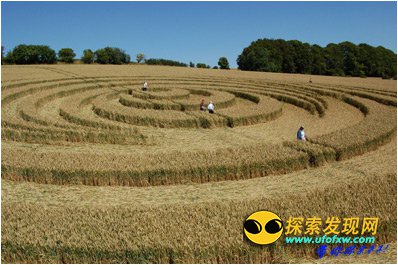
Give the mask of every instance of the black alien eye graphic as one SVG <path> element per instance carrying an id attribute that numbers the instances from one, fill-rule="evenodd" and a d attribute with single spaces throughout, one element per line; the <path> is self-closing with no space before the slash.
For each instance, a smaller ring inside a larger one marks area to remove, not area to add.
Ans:
<path id="1" fill-rule="evenodd" d="M 261 232 L 261 225 L 258 221 L 249 219 L 250 220 L 246 220 L 244 224 L 244 229 L 248 232 L 252 234 L 257 234 Z"/>
<path id="2" fill-rule="evenodd" d="M 265 227 L 265 231 L 270 234 L 274 234 L 277 233 L 282 230 L 283 226 L 282 222 L 281 221 L 277 219 L 274 219 L 266 223 Z"/>

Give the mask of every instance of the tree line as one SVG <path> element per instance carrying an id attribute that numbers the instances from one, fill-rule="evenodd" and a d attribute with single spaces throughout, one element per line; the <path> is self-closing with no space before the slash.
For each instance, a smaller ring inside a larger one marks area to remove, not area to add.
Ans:
<path id="1" fill-rule="evenodd" d="M 180 62 L 171 60 L 163 59 L 148 59 L 144 61 L 146 62 L 144 63 L 151 65 L 157 65 L 174 66 L 187 67 L 187 64 Z"/>
<path id="2" fill-rule="evenodd" d="M 48 46 L 42 45 L 26 45 L 22 44 L 17 46 L 11 51 L 4 55 L 4 48 L 2 45 L 2 64 L 53 64 L 57 62 L 74 63 L 76 55 L 72 48 L 62 48 L 57 53 Z M 88 64 L 94 63 L 103 64 L 127 64 L 131 62 L 131 57 L 122 49 L 114 47 L 106 47 L 94 51 L 90 49 L 85 49 L 81 58 L 80 59 L 83 63 Z M 187 64 L 181 62 L 165 59 L 146 59 L 144 54 L 140 53 L 136 57 L 137 64 L 138 63 L 144 62 L 149 65 L 162 65 L 187 67 Z M 218 64 L 219 64 L 220 69 L 229 69 L 228 61 L 225 57 L 221 57 Z M 211 68 L 208 65 L 201 63 L 197 63 L 196 68 Z M 191 61 L 189 65 L 191 67 L 196 67 Z M 212 68 L 218 68 L 217 66 Z"/>
<path id="3" fill-rule="evenodd" d="M 260 39 L 253 42 L 247 47 L 243 49 L 237 60 L 238 68 L 242 70 L 291 73 L 340 76 L 357 76 L 364 77 L 366 76 L 388 78 L 396 78 L 397 64 L 397 55 L 392 51 L 380 46 L 374 47 L 367 44 L 362 44 L 356 45 L 347 41 L 338 44 L 330 43 L 324 48 L 318 45 L 312 45 L 295 40 L 286 41 L 281 39 Z"/>
<path id="4" fill-rule="evenodd" d="M 56 52 L 48 46 L 42 45 L 26 45 L 22 44 L 17 46 L 11 51 L 9 51 L 4 57 L 4 49 L 2 46 L 2 62 L 9 64 L 53 64 L 57 62 L 73 63 L 76 55 L 72 48 L 63 48 Z M 130 62 L 130 56 L 126 52 L 119 48 L 111 47 L 104 47 L 106 48 L 99 49 L 94 52 L 90 49 L 84 50 L 83 55 L 81 58 L 82 62 L 87 63 L 112 64 L 124 64 Z"/>
<path id="5" fill-rule="evenodd" d="M 259 39 L 243 49 L 242 53 L 238 56 L 237 63 L 240 70 L 309 74 L 321 75 L 373 77 L 392 78 L 396 79 L 397 63 L 397 55 L 392 51 L 380 46 L 374 47 L 367 44 L 356 45 L 348 41 L 337 44 L 331 43 L 324 47 L 314 44 L 303 43 L 297 40 L 286 41 L 281 39 Z M 52 64 L 57 62 L 74 63 L 76 55 L 72 48 L 62 48 L 57 53 L 48 46 L 40 45 L 22 45 L 17 46 L 11 51 L 4 55 L 4 49 L 2 45 L 2 64 Z M 131 62 L 131 57 L 124 50 L 114 47 L 106 47 L 94 51 L 90 49 L 84 50 L 80 60 L 86 64 L 96 63 L 101 64 L 127 64 Z M 137 64 L 143 62 L 147 64 L 203 68 L 211 68 L 208 64 L 190 62 L 189 65 L 184 63 L 165 59 L 146 59 L 144 54 L 140 53 L 136 57 Z M 226 57 L 221 57 L 218 62 L 218 66 L 214 66 L 213 69 L 229 69 L 229 63 Z"/>

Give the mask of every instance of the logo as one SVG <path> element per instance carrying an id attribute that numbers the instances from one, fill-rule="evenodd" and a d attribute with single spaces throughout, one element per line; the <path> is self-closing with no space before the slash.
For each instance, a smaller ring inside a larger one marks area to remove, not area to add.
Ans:
<path id="1" fill-rule="evenodd" d="M 282 235 L 283 229 L 283 224 L 280 218 L 276 214 L 269 211 L 257 211 L 250 215 L 246 220 L 244 224 L 244 233 L 248 240 L 256 244 L 264 245 L 273 243 Z"/>

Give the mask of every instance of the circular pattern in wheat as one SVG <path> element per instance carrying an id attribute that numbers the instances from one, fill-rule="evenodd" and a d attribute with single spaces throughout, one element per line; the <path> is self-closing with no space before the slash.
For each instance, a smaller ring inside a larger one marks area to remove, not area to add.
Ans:
<path id="1" fill-rule="evenodd" d="M 396 92 L 367 88 L 285 81 L 274 81 L 235 76 L 186 74 L 158 75 L 149 73 L 128 75 L 124 72 L 107 75 L 93 71 L 73 72 L 54 67 L 39 67 L 39 73 L 13 79 L 4 78 L 2 85 L 2 138 L 3 142 L 2 177 L 7 179 L 33 181 L 41 183 L 66 184 L 147 186 L 244 179 L 284 173 L 321 165 L 332 161 L 346 159 L 373 149 L 391 139 L 396 127 L 395 114 Z M 294 139 L 299 126 L 304 126 L 309 140 L 304 142 Z M 215 114 L 200 110 L 199 104 L 203 100 L 207 106 L 210 101 L 215 104 Z M 148 81 L 149 88 L 146 92 L 142 90 L 143 81 Z M 20 68 L 22 76 L 25 68 Z"/>
<path id="2" fill-rule="evenodd" d="M 271 209 L 286 221 L 289 216 L 349 217 L 378 216 L 382 230 L 377 232 L 379 245 L 395 241 L 396 191 L 396 154 L 396 142 L 384 144 L 393 138 L 396 127 L 396 83 L 382 80 L 312 76 L 313 83 L 308 83 L 308 76 L 149 66 L 54 65 L 50 66 L 2 66 L 2 261 L 12 263 L 280 263 L 290 263 L 295 260 L 315 261 L 312 255 L 314 248 L 311 244 L 298 249 L 278 240 L 269 252 L 246 243 L 242 238 L 242 223 L 249 214 L 259 209 Z M 215 113 L 201 112 L 198 106 L 203 97 L 206 105 L 211 99 L 215 104 Z M 303 124 L 309 141 L 296 141 L 296 131 Z M 140 89 L 144 81 L 148 82 L 149 90 L 144 92 Z"/>

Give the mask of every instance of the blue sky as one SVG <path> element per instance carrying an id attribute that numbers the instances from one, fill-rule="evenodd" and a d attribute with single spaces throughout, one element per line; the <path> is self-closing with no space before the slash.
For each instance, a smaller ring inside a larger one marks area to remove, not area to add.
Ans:
<path id="1" fill-rule="evenodd" d="M 227 57 L 232 67 L 236 67 L 236 59 L 243 49 L 259 38 L 281 38 L 287 40 L 295 39 L 312 44 L 318 44 L 323 47 L 329 43 L 338 43 L 344 41 L 350 41 L 357 44 L 367 43 L 373 46 L 383 46 L 396 52 L 397 40 L 397 2 L 5 2 L 1 2 L 2 44 L 8 51 L 20 44 L 39 44 L 48 45 L 56 51 L 64 47 L 73 48 L 79 58 L 83 50 L 89 48 L 94 50 L 108 46 L 123 48 L 134 60 L 137 53 L 144 53 L 147 58 L 160 58 L 171 59 L 187 63 L 191 60 L 195 63 L 202 62 L 212 66 L 217 65 L 218 59 L 223 56 Z"/>

